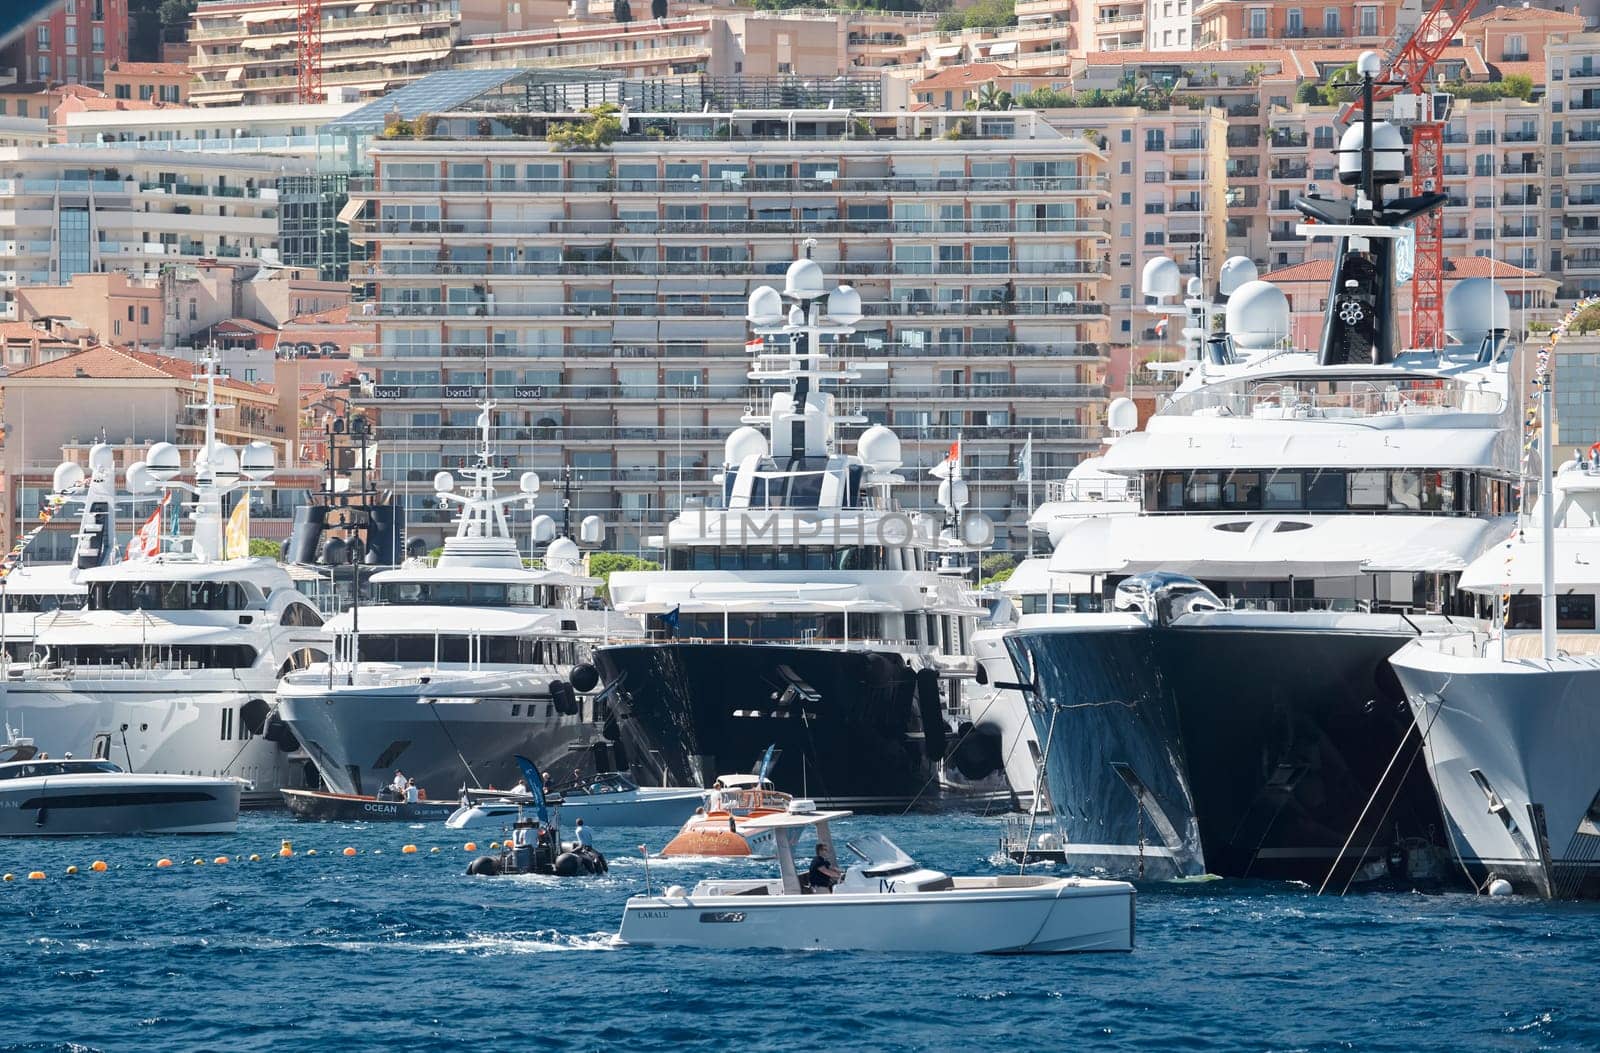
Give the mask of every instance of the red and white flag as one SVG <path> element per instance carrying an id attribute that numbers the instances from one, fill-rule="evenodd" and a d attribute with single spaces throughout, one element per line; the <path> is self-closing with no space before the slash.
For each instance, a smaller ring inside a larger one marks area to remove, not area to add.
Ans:
<path id="1" fill-rule="evenodd" d="M 126 551 L 126 558 L 132 560 L 152 557 L 160 553 L 162 516 L 171 496 L 171 491 L 167 491 L 163 495 L 156 509 L 129 541 Z"/>
<path id="2" fill-rule="evenodd" d="M 961 441 L 959 437 L 949 448 L 946 458 L 931 468 L 929 474 L 935 477 L 943 479 L 960 478 Z"/>
<path id="3" fill-rule="evenodd" d="M 764 346 L 764 338 L 757 337 L 746 342 L 745 347 L 747 352 L 760 352 Z"/>
<path id="4" fill-rule="evenodd" d="M 1159 336 L 1164 335 L 1169 321 L 1168 317 L 1162 316 L 1156 323 L 1154 327 L 1154 332 Z"/>

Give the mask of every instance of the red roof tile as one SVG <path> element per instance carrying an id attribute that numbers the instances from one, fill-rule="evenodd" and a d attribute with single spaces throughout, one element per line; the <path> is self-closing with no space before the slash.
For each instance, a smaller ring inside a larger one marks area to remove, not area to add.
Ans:
<path id="1" fill-rule="evenodd" d="M 929 91 L 963 88 L 990 82 L 1000 77 L 1014 77 L 1017 71 L 1012 67 L 1001 64 L 985 62 L 949 67 L 922 81 L 914 83 L 911 90 L 917 93 Z"/>
<path id="2" fill-rule="evenodd" d="M 1524 22 L 1549 22 L 1569 25 L 1581 31 L 1585 24 L 1585 18 L 1580 14 L 1546 8 L 1518 5 L 1520 6 L 1498 6 L 1492 10 L 1476 16 L 1467 21 L 1464 28 L 1469 31 L 1474 27 L 1485 23 Z"/>
<path id="3" fill-rule="evenodd" d="M 81 376 L 93 379 L 155 380 L 177 380 L 192 383 L 199 367 L 194 362 L 159 354 L 109 346 L 101 344 L 80 352 L 11 372 L 8 379 L 73 379 Z M 222 376 L 218 381 L 221 386 L 261 393 L 270 393 L 272 388 Z"/>

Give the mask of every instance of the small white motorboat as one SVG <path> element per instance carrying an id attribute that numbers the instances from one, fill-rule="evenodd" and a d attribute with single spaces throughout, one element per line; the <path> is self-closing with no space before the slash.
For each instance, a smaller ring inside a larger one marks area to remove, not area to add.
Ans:
<path id="1" fill-rule="evenodd" d="M 633 945 L 964 953 L 1053 953 L 1133 950 L 1135 889 L 1122 881 L 1012 874 L 987 877 L 954 877 L 923 867 L 880 834 L 853 834 L 836 841 L 829 834 L 829 823 L 852 813 L 791 811 L 749 821 L 773 831 L 780 876 L 777 880 L 712 880 L 700 882 L 691 892 L 673 885 L 660 894 L 630 897 L 625 908 L 619 939 Z M 844 875 L 830 890 L 812 890 L 796 861 L 794 848 L 808 829 L 815 829 L 819 846 L 838 846 L 833 859 Z"/>
<path id="2" fill-rule="evenodd" d="M 125 772 L 110 761 L 91 759 L 45 759 L 25 749 L 26 756 L 0 763 L 0 836 L 71 836 L 137 834 L 204 834 L 236 832 L 242 781 L 231 778 Z"/>
<path id="3" fill-rule="evenodd" d="M 707 791 L 695 788 L 669 787 L 640 787 L 624 773 L 606 772 L 553 792 L 552 801 L 558 795 L 563 820 L 570 823 L 582 818 L 586 826 L 599 828 L 679 826 L 706 803 Z M 533 794 L 504 792 L 496 794 L 473 790 L 467 792 L 465 801 L 446 821 L 447 828 L 458 829 L 484 824 L 503 824 L 515 819 L 520 809 L 534 807 Z"/>

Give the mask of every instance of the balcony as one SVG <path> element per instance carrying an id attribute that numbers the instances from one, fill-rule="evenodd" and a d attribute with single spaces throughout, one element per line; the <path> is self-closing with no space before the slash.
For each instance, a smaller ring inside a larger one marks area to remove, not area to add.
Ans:
<path id="1" fill-rule="evenodd" d="M 1509 144 L 1532 143 L 1537 143 L 1541 141 L 1541 135 L 1537 129 L 1517 129 L 1504 132 L 1501 137 L 1501 142 Z"/>
<path id="2" fill-rule="evenodd" d="M 1569 128 L 1567 132 L 1567 139 L 1569 143 L 1575 142 L 1584 143 L 1600 143 L 1600 127 L 1575 129 Z"/>
<path id="3" fill-rule="evenodd" d="M 1203 151 L 1206 147 L 1205 138 L 1197 136 L 1171 140 L 1168 147 L 1169 151 L 1182 152 Z"/>
<path id="4" fill-rule="evenodd" d="M 625 302 L 503 302 L 388 301 L 374 304 L 378 317 L 408 318 L 457 317 L 532 318 L 699 317 L 725 318 L 739 316 L 743 308 L 736 304 L 697 301 L 633 303 Z M 1107 304 L 1074 299 L 1036 300 L 1011 300 L 998 293 L 992 296 L 949 301 L 899 299 L 866 304 L 866 314 L 883 317 L 922 317 L 986 315 L 1074 317 L 1096 317 L 1108 314 Z"/>
<path id="5" fill-rule="evenodd" d="M 622 219 L 515 221 L 491 219 L 427 221 L 406 221 L 387 219 L 358 219 L 350 221 L 351 234 L 415 237 L 426 235 L 469 235 L 496 238 L 521 238 L 530 235 L 610 235 L 716 237 L 772 235 L 789 237 L 831 234 L 867 234 L 902 235 L 940 233 L 1010 234 L 1077 234 L 1089 237 L 1106 237 L 1106 222 L 1102 219 L 1021 217 L 1014 218 L 945 220 L 831 219 L 777 219 L 733 221 Z M 1204 176 L 1196 173 L 1188 178 L 1199 180 Z"/>
<path id="6" fill-rule="evenodd" d="M 575 259 L 478 262 L 424 261 L 368 261 L 352 264 L 352 277 L 365 280 L 398 281 L 408 278 L 435 278 L 442 275 L 477 278 L 648 277 L 659 281 L 696 280 L 705 277 L 767 278 L 781 276 L 789 264 L 781 261 L 587 260 Z M 843 275 L 896 277 L 940 274 L 947 275 L 999 274 L 1028 275 L 1091 276 L 1106 274 L 1105 264 L 1099 260 L 925 260 L 851 259 L 826 263 L 828 271 Z"/>
<path id="7" fill-rule="evenodd" d="M 1521 193 L 1503 193 L 1499 198 L 1501 206 L 1524 207 L 1537 206 L 1540 202 L 1540 195 L 1537 188 L 1530 187 Z"/>
<path id="8" fill-rule="evenodd" d="M 1045 176 L 924 178 L 892 175 L 867 178 L 760 178 L 723 174 L 714 178 L 580 179 L 424 179 L 387 177 L 350 179 L 350 196 L 382 197 L 459 195 L 481 199 L 488 195 L 525 194 L 544 197 L 596 194 L 609 196 L 628 193 L 701 196 L 706 194 L 833 193 L 852 195 L 867 193 L 1090 193 L 1107 191 L 1109 185 L 1107 176 Z"/>
<path id="9" fill-rule="evenodd" d="M 1523 161 L 1506 161 L 1500 167 L 1501 174 L 1510 175 L 1525 174 L 1529 175 L 1538 174 L 1542 168 L 1542 161 L 1536 158 Z"/>
<path id="10" fill-rule="evenodd" d="M 1169 177 L 1172 182 L 1199 182 L 1204 181 L 1207 177 L 1206 172 L 1197 170 L 1193 171 L 1186 171 L 1178 170 L 1170 173 Z"/>
<path id="11" fill-rule="evenodd" d="M 1269 138 L 1270 145 L 1275 148 L 1281 147 L 1300 148 L 1306 147 L 1308 142 L 1308 135 L 1303 131 L 1296 132 L 1284 130 L 1275 130 L 1270 133 Z"/>
<path id="12" fill-rule="evenodd" d="M 1272 168 L 1270 177 L 1274 180 L 1292 179 L 1297 180 L 1305 180 L 1309 168 L 1303 164 L 1280 164 Z"/>

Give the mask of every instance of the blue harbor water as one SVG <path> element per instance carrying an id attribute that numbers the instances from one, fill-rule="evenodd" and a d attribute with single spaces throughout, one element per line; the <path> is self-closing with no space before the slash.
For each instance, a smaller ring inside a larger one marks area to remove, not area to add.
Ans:
<path id="1" fill-rule="evenodd" d="M 1217 881 L 1140 887 L 1137 948 L 1133 955 L 999 958 L 651 950 L 612 947 L 625 897 L 646 887 L 637 844 L 663 842 L 663 831 L 602 831 L 613 872 L 603 879 L 467 878 L 463 837 L 440 827 L 295 823 L 280 815 L 250 814 L 233 837 L 0 842 L 0 869 L 18 876 L 0 889 L 7 1005 L 0 1050 L 211 1050 L 380 1048 L 391 1051 L 456 1048 L 953 1050 L 1014 1049 L 1307 1050 L 1600 1050 L 1600 907 L 1396 892 L 1318 898 L 1304 887 Z M 921 816 L 847 820 L 883 830 L 926 863 L 952 872 L 980 873 L 999 868 L 997 819 Z M 654 861 L 650 878 L 684 885 L 712 873 L 767 872 L 770 862 Z M 296 858 L 276 859 L 280 838 L 293 838 Z M 96 857 L 110 864 L 105 874 L 87 870 Z M 226 853 L 229 865 L 193 865 Z M 483 849 L 495 834 L 474 833 Z"/>

